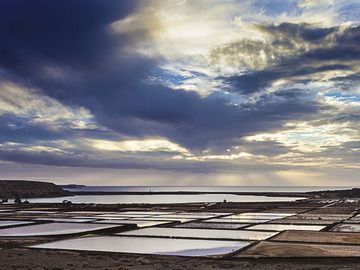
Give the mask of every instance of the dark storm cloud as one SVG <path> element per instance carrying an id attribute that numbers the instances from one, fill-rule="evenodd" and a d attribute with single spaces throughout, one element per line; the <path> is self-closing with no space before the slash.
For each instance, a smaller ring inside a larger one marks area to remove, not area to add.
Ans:
<path id="1" fill-rule="evenodd" d="M 338 71 L 353 71 L 358 65 L 358 61 L 360 57 L 360 27 L 350 27 L 344 30 L 337 28 L 315 28 L 305 24 L 298 25 L 286 23 L 275 26 L 274 25 L 268 26 L 264 25 L 258 27 L 260 30 L 271 35 L 271 45 L 265 43 L 261 49 L 269 56 L 275 57 L 278 62 L 274 60 L 273 64 L 263 69 L 250 71 L 244 74 L 227 78 L 222 78 L 225 82 L 229 84 L 229 90 L 245 94 L 256 92 L 270 86 L 275 81 L 281 79 L 287 80 L 290 82 L 308 82 L 313 80 L 315 75 L 321 72 Z M 223 49 L 218 53 L 226 53 L 227 51 Z M 243 41 L 240 41 L 239 46 L 241 47 Z M 311 48 L 305 50 L 307 46 Z M 286 53 L 281 53 L 285 50 Z"/>
<path id="2" fill-rule="evenodd" d="M 0 53 L 1 65 L 13 69 L 18 72 L 31 73 L 35 72 L 32 68 L 46 64 L 52 61 L 76 67 L 82 67 L 88 64 L 93 64 L 98 60 L 103 60 L 104 52 L 114 45 L 114 40 L 108 38 L 109 33 L 103 29 L 110 23 L 126 15 L 134 9 L 136 1 L 126 0 L 122 1 L 112 0 L 107 1 L 95 0 L 56 0 L 52 1 L 42 0 L 29 1 L 25 0 L 1 0 L 0 5 Z"/>
<path id="3" fill-rule="evenodd" d="M 234 76 L 226 79 L 225 80 L 230 87 L 229 89 L 232 91 L 239 92 L 243 94 L 248 94 L 256 92 L 269 86 L 275 81 L 281 79 L 294 80 L 292 81 L 305 82 L 312 80 L 310 79 L 297 78 L 303 76 L 312 76 L 322 72 L 338 70 L 347 70 L 352 68 L 347 65 L 336 64 L 330 65 L 324 65 L 319 67 L 309 66 L 296 65 L 297 61 L 289 61 L 288 63 L 269 68 L 264 70 L 256 71 L 251 73 L 238 76 Z"/>
<path id="4" fill-rule="evenodd" d="M 280 169 L 288 169 L 287 165 L 275 165 L 259 164 L 255 162 L 249 162 L 241 165 L 241 169 L 236 163 L 225 161 L 211 161 L 201 162 L 201 166 L 196 162 L 188 160 L 176 160 L 148 157 L 134 157 L 114 158 L 94 156 L 89 153 L 63 153 L 44 151 L 27 151 L 23 149 L 0 149 L 0 160 L 4 160 L 9 161 L 26 164 L 39 164 L 51 166 L 79 167 L 88 168 L 100 168 L 123 169 L 149 169 L 173 171 L 184 171 L 196 173 L 209 173 L 225 171 L 234 171 L 249 170 L 256 171 L 260 170 L 264 171 L 268 171 Z"/>
<path id="5" fill-rule="evenodd" d="M 278 25 L 257 25 L 257 28 L 261 31 L 271 36 L 275 45 L 280 42 L 284 42 L 286 44 L 305 42 L 314 43 L 323 42 L 332 34 L 336 33 L 339 29 L 338 27 L 322 28 L 318 28 L 313 26 L 309 24 L 301 23 L 303 24 L 286 23 L 282 23 Z"/>
<path id="6" fill-rule="evenodd" d="M 245 142 L 243 143 L 247 152 L 249 152 L 255 155 L 261 155 L 270 157 L 277 156 L 283 154 L 285 154 L 292 150 L 280 143 L 275 141 L 254 141 L 250 142 Z"/>
<path id="7" fill-rule="evenodd" d="M 36 89 L 70 107 L 84 107 L 90 111 L 99 125 L 108 128 L 108 132 L 92 130 L 75 130 L 68 128 L 56 130 L 43 126 L 34 126 L 26 119 L 5 115 L 0 123 L 1 141 L 13 141 L 32 144 L 39 141 L 65 139 L 69 141 L 82 137 L 104 139 L 119 136 L 133 136 L 141 138 L 148 136 L 162 136 L 196 151 L 218 144 L 225 145 L 234 139 L 259 132 L 281 127 L 286 121 L 296 119 L 307 119 L 322 109 L 321 105 L 311 99 L 300 90 L 292 89 L 261 95 L 257 100 L 239 105 L 234 105 L 226 95 L 216 93 L 206 97 L 201 97 L 195 92 L 171 89 L 164 86 L 146 83 L 147 76 L 156 69 L 161 59 L 149 59 L 139 55 L 129 53 L 126 48 L 131 47 L 141 38 L 111 32 L 109 24 L 130 14 L 136 7 L 133 1 L 14 1 L 0 1 L 0 71 L 3 78 Z M 87 148 L 74 154 L 39 152 L 1 149 L 0 159 L 28 163 L 35 163 L 58 166 L 83 166 L 117 168 L 146 168 L 196 170 L 192 162 L 179 162 L 156 164 L 153 159 L 127 159 L 102 160 L 93 155 L 87 155 Z M 260 71 L 261 79 L 255 73 L 231 78 L 227 81 L 248 92 L 255 88 L 264 87 L 275 78 L 289 77 L 336 69 L 347 69 L 347 65 L 337 64 L 329 64 L 318 67 L 309 67 L 301 66 L 293 71 L 289 71 L 290 64 L 269 70 Z M 313 32 L 298 34 L 304 39 L 315 40 Z M 211 165 L 208 169 L 204 164 L 201 170 L 211 170 Z"/>

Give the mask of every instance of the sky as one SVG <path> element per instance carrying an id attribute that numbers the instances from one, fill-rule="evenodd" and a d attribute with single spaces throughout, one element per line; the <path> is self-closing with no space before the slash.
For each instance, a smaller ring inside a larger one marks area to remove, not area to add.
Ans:
<path id="1" fill-rule="evenodd" d="M 96 185 L 265 185 L 359 186 L 360 150 L 360 2 L 356 0 L 164 0 L 0 0 L 0 179 L 48 180 L 60 184 L 74 183 Z"/>

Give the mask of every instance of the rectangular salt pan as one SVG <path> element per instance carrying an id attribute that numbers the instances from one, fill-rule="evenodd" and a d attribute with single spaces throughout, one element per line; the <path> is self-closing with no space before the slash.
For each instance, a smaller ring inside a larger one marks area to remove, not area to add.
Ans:
<path id="1" fill-rule="evenodd" d="M 66 214 L 77 215 L 89 215 L 106 214 L 118 214 L 118 212 L 113 212 L 97 211 L 72 211 L 68 212 L 62 212 Z"/>
<path id="2" fill-rule="evenodd" d="M 91 237 L 59 241 L 45 244 L 36 245 L 35 248 L 59 249 L 74 250 L 101 251 L 110 252 L 120 252 L 127 253 L 148 254 L 168 255 L 187 256 L 205 256 L 227 254 L 247 246 L 251 243 L 243 241 L 218 241 L 204 240 L 182 239 L 151 238 L 127 237 L 99 236 L 101 237 Z"/>
<path id="3" fill-rule="evenodd" d="M 34 223 L 35 222 L 29 221 L 16 221 L 4 220 L 0 220 L 0 227 L 10 226 L 21 225 L 25 225 Z"/>
<path id="4" fill-rule="evenodd" d="M 293 215 L 294 214 L 284 214 L 266 213 L 244 213 L 240 214 L 223 217 L 225 219 L 264 219 L 271 220 L 283 218 Z"/>
<path id="5" fill-rule="evenodd" d="M 96 219 L 88 218 L 55 218 L 57 217 L 53 218 L 49 217 L 50 218 L 45 217 L 43 218 L 37 218 L 34 220 L 45 221 L 63 222 L 73 222 L 78 223 L 87 222 L 96 221 Z"/>
<path id="6" fill-rule="evenodd" d="M 219 216 L 230 215 L 234 213 L 230 213 L 214 212 L 179 212 L 175 214 L 180 215 L 186 215 L 203 216 Z"/>
<path id="7" fill-rule="evenodd" d="M 297 225 L 287 224 L 257 224 L 259 225 L 254 225 L 247 228 L 247 229 L 252 230 L 266 230 L 275 231 L 294 230 L 302 230 L 307 231 L 305 230 L 312 231 L 319 231 L 326 227 L 327 226 L 313 225 L 301 225 L 295 224 Z"/>
<path id="8" fill-rule="evenodd" d="M 224 223 L 264 223 L 270 221 L 270 219 L 235 219 L 216 218 L 215 218 L 213 219 L 204 220 L 201 222 L 207 222 Z"/>
<path id="9" fill-rule="evenodd" d="M 113 219 L 117 218 L 121 218 L 125 219 L 134 217 L 138 218 L 147 217 L 152 217 L 152 215 L 138 214 L 140 215 L 132 215 L 116 214 L 103 214 L 99 215 L 96 215 L 97 217 L 102 218 L 112 218 L 110 219 L 115 218 Z"/>
<path id="10" fill-rule="evenodd" d="M 263 215 L 270 216 L 283 217 L 295 215 L 297 213 L 283 213 L 277 212 L 279 213 L 271 212 L 244 212 L 246 213 L 241 213 L 237 215 L 241 215 L 239 216 L 244 215 L 261 216 L 265 216 Z"/>
<path id="11" fill-rule="evenodd" d="M 263 240 L 278 234 L 273 232 L 255 232 L 235 230 L 228 230 L 206 229 L 197 229 L 175 228 L 155 228 L 148 228 L 131 231 L 120 233 L 117 235 L 136 236 L 144 236 L 167 237 L 171 237 L 194 238 L 215 239 L 238 240 Z"/>
<path id="12" fill-rule="evenodd" d="M 112 216 L 88 216 L 87 218 L 99 219 L 112 220 L 126 220 L 132 217 L 128 217 Z M 81 218 L 79 217 L 73 217 L 76 218 Z"/>
<path id="13" fill-rule="evenodd" d="M 175 226 L 175 227 L 182 228 L 193 228 L 212 229 L 238 229 L 249 225 L 250 224 L 245 224 L 227 223 L 219 223 L 201 222 L 189 222 L 191 223 L 186 223 Z"/>
<path id="14" fill-rule="evenodd" d="M 217 216 L 211 215 L 197 215 L 187 214 L 189 215 L 181 214 L 178 214 L 174 215 L 161 215 L 151 217 L 153 218 L 159 218 L 164 219 L 168 218 L 179 219 L 202 219 L 215 217 Z"/>
<path id="15" fill-rule="evenodd" d="M 157 221 L 178 221 L 184 223 L 182 222 L 187 222 L 194 221 L 194 219 L 188 218 L 169 218 L 158 216 L 153 216 L 155 217 L 150 217 L 136 218 L 132 218 L 128 220 L 140 220 Z"/>
<path id="16" fill-rule="evenodd" d="M 42 215 L 55 214 L 58 212 L 50 211 L 43 211 L 31 210 L 28 210 L 24 211 L 16 211 L 15 214 L 33 214 Z"/>
<path id="17" fill-rule="evenodd" d="M 125 215 L 155 215 L 170 214 L 174 214 L 175 212 L 171 211 L 173 212 L 165 211 L 125 211 L 123 212 L 118 212 L 118 214 Z"/>
<path id="18" fill-rule="evenodd" d="M 136 220 L 105 220 L 101 221 L 96 221 L 92 223 L 103 224 L 133 224 L 138 226 L 139 227 L 146 227 L 160 225 L 168 224 L 173 222 L 175 221 L 154 221 Z"/>
<path id="19" fill-rule="evenodd" d="M 73 223 L 60 223 L 55 222 L 51 223 L 30 225 L 23 227 L 18 227 L 3 229 L 0 230 L 0 236 L 15 236 L 13 237 L 22 236 L 36 236 L 57 235 L 72 234 L 81 233 L 99 230 L 113 228 L 117 227 L 122 225 L 100 224 L 95 224 Z"/>

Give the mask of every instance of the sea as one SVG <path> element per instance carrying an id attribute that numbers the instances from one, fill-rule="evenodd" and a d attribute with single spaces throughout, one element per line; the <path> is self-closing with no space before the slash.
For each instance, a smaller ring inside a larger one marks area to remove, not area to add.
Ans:
<path id="1" fill-rule="evenodd" d="M 78 192 L 227 192 L 231 193 L 242 192 L 256 192 L 260 193 L 265 192 L 302 192 L 319 191 L 349 189 L 353 187 L 345 186 L 279 186 L 80 186 L 73 188 L 63 188 L 69 191 Z"/>
<path id="2" fill-rule="evenodd" d="M 331 186 L 327 187 L 321 186 L 75 186 L 77 187 L 63 188 L 69 191 L 76 192 L 150 192 L 154 194 L 138 195 L 131 194 L 111 195 L 80 195 L 64 197 L 50 198 L 37 198 L 29 199 L 30 202 L 39 203 L 59 203 L 64 200 L 68 200 L 74 203 L 116 204 L 160 204 L 183 203 L 213 203 L 226 201 L 229 202 L 275 202 L 294 201 L 304 199 L 303 197 L 271 197 L 259 195 L 237 195 L 232 193 L 241 192 L 250 192 L 254 193 L 271 192 L 300 192 L 319 191 L 349 189 L 350 187 Z M 200 192 L 203 194 L 155 194 L 158 192 Z M 213 194 L 205 194 L 210 191 Z M 214 192 L 219 192 L 214 194 Z"/>

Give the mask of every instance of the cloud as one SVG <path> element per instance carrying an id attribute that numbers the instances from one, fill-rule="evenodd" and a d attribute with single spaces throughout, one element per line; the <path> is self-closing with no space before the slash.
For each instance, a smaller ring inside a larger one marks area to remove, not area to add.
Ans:
<path id="1" fill-rule="evenodd" d="M 270 6 L 270 2 L 244 1 L 241 5 L 234 2 L 185 2 L 175 7 L 172 2 L 104 1 L 81 0 L 74 3 L 63 1 L 2 1 L 1 8 L 4 15 L 0 17 L 0 160 L 23 163 L 63 166 L 173 170 L 196 172 L 250 170 L 254 169 L 275 170 L 315 163 L 317 157 L 321 158 L 321 164 L 329 164 L 329 157 L 322 156 L 325 150 L 337 146 L 348 150 L 357 135 L 348 130 L 358 117 L 355 111 L 356 100 L 349 103 L 331 96 L 337 86 L 340 93 L 350 87 L 355 92 L 359 71 L 359 27 L 353 24 L 325 26 L 295 22 L 303 10 L 295 1 L 280 1 L 283 5 Z M 298 149 L 308 142 L 296 136 L 326 127 L 332 121 L 337 128 L 323 131 L 318 156 L 303 153 Z M 288 123 L 305 123 L 309 126 L 307 130 Z M 271 16 L 275 18 L 267 23 L 259 19 Z M 256 16 L 252 19 L 246 15 L 248 11 Z M 308 9 L 310 5 L 307 0 L 302 7 Z M 325 144 L 334 139 L 338 144 Z M 348 143 L 340 143 L 344 137 Z"/>
<path id="2" fill-rule="evenodd" d="M 359 70 L 358 60 L 360 53 L 359 42 L 360 28 L 356 26 L 351 26 L 347 28 L 316 28 L 305 24 L 297 25 L 286 23 L 288 24 L 272 25 L 268 26 L 262 25 L 260 29 L 271 35 L 271 40 L 263 43 L 263 47 L 260 42 L 240 41 L 237 45 L 232 44 L 228 45 L 230 49 L 226 46 L 213 52 L 223 58 L 222 54 L 236 62 L 236 57 L 240 57 L 239 62 L 253 59 L 257 59 L 256 55 L 258 52 L 255 48 L 260 49 L 260 59 L 264 62 L 260 65 L 254 61 L 249 65 L 253 68 L 258 68 L 262 65 L 265 68 L 256 70 L 249 70 L 244 74 L 221 78 L 228 84 L 231 91 L 247 94 L 256 92 L 272 86 L 275 82 L 280 81 L 284 84 L 299 82 L 307 82 L 315 80 L 326 80 L 337 77 L 337 72 L 350 73 L 355 72 Z M 241 53 L 236 53 L 243 48 L 248 48 Z M 231 50 L 234 46 L 239 49 Z M 245 54 L 245 60 L 242 58 Z M 261 58 L 262 52 L 264 56 Z"/>
<path id="3" fill-rule="evenodd" d="M 82 107 L 73 108 L 64 106 L 56 100 L 46 96 L 44 96 L 32 89 L 26 89 L 26 88 L 8 81 L 2 81 L 0 84 L 0 116 L 6 114 L 16 116 L 20 119 L 21 118 L 25 121 L 26 118 L 29 124 L 36 125 L 46 125 L 50 128 L 54 129 L 67 127 L 70 128 L 94 128 L 95 126 L 93 118 L 89 111 Z"/>
<path id="4" fill-rule="evenodd" d="M 7 73 L 23 80 L 49 97 L 69 106 L 76 106 L 88 109 L 100 125 L 124 135 L 137 137 L 156 136 L 164 137 L 187 148 L 196 149 L 203 149 L 219 140 L 243 136 L 258 131 L 281 126 L 284 120 L 294 117 L 303 117 L 304 113 L 317 110 L 317 104 L 303 100 L 301 96 L 294 96 L 287 99 L 274 95 L 265 95 L 257 102 L 236 106 L 224 95 L 214 93 L 204 98 L 192 91 L 174 90 L 161 85 L 147 83 L 145 79 L 161 60 L 154 58 L 150 59 L 141 55 L 125 51 L 134 41 L 123 34 L 111 35 L 107 26 L 117 19 L 110 7 L 106 6 L 93 19 L 89 19 L 86 14 L 80 11 L 76 19 L 80 26 L 73 29 L 79 51 L 83 45 L 87 54 L 74 54 L 74 49 L 63 48 L 61 44 L 69 43 L 69 37 L 65 30 L 67 23 L 61 27 L 62 31 L 56 31 L 57 43 L 49 50 L 46 43 L 49 37 L 43 36 L 31 39 L 21 45 L 7 48 L 13 56 L 29 50 L 32 61 L 28 61 L 29 56 L 25 55 L 21 60 L 24 72 L 6 61 L 1 64 Z M 40 31 L 36 28 L 44 18 L 39 14 L 40 18 L 29 24 L 26 32 L 13 32 L 11 37 L 5 36 L 10 44 L 25 39 L 26 33 Z M 46 36 L 51 29 L 50 38 L 62 22 L 55 15 L 43 30 Z M 61 76 L 45 73 L 33 72 L 38 66 L 55 68 Z M 86 32 L 97 37 L 96 41 L 89 42 Z M 61 50 L 61 58 L 56 56 Z M 287 114 L 281 114 L 282 110 L 286 110 Z M 91 10 L 95 12 L 92 5 Z"/>

